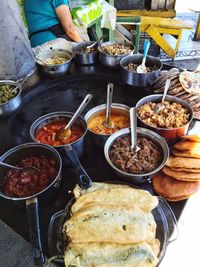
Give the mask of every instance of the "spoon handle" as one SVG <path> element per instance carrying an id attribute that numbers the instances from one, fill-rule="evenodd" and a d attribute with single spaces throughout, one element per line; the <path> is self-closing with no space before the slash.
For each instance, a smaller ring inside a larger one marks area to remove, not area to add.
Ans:
<path id="1" fill-rule="evenodd" d="M 150 41 L 149 40 L 145 40 L 144 43 L 144 54 L 142 62 L 142 65 L 145 65 L 146 59 L 148 52 L 148 51 L 150 47 Z"/>
<path id="2" fill-rule="evenodd" d="M 133 106 L 130 110 L 130 120 L 131 136 L 131 147 L 134 149 L 136 147 L 137 141 L 137 123 L 136 108 L 134 107 Z"/>
<path id="3" fill-rule="evenodd" d="M 165 99 L 167 93 L 170 86 L 171 80 L 169 79 L 167 79 L 165 85 L 163 96 L 161 102 L 162 104 Z"/>
<path id="4" fill-rule="evenodd" d="M 109 83 L 107 86 L 107 95 L 106 110 L 106 123 L 109 123 L 110 121 L 111 107 L 112 103 L 113 91 L 113 83 Z"/>
<path id="5" fill-rule="evenodd" d="M 0 165 L 5 167 L 13 169 L 20 170 L 23 168 L 15 166 L 2 162 L 0 162 Z"/>
<path id="6" fill-rule="evenodd" d="M 86 96 L 77 110 L 73 116 L 65 127 L 64 129 L 66 130 L 67 129 L 71 127 L 72 125 L 80 115 L 85 108 L 88 104 L 92 98 L 94 96 L 91 94 L 87 94 Z"/>

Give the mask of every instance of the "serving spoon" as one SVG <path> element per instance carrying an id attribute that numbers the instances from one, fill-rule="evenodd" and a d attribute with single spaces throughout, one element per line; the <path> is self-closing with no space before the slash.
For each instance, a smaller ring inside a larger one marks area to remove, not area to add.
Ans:
<path id="1" fill-rule="evenodd" d="M 146 61 L 146 59 L 150 45 L 150 41 L 149 40 L 145 40 L 144 43 L 144 53 L 142 62 L 137 68 L 137 73 L 146 73 L 147 71 L 147 69 L 145 65 Z"/>
<path id="2" fill-rule="evenodd" d="M 37 168 L 33 166 L 19 167 L 8 164 L 0 161 L 0 165 L 4 167 L 7 167 L 8 168 L 22 171 L 25 174 L 34 174 L 38 176 L 41 174 L 40 170 Z"/>
<path id="3" fill-rule="evenodd" d="M 163 103 L 167 94 L 168 90 L 170 87 L 171 82 L 170 79 L 167 79 L 166 81 L 164 90 L 162 98 L 161 103 L 157 103 L 156 105 L 155 112 L 157 115 L 163 108 Z"/>
<path id="4" fill-rule="evenodd" d="M 113 122 L 110 121 L 111 109 L 112 102 L 113 90 L 113 83 L 109 83 L 107 86 L 107 95 L 106 110 L 106 118 L 103 124 L 106 128 L 110 128 L 108 129 L 114 128 L 114 126 L 115 126 Z"/>
<path id="5" fill-rule="evenodd" d="M 76 120 L 80 115 L 92 98 L 93 97 L 92 94 L 87 94 L 86 96 L 74 114 L 68 123 L 65 127 L 61 127 L 57 132 L 55 137 L 56 141 L 64 141 L 68 139 L 71 135 L 71 130 L 70 128 Z"/>

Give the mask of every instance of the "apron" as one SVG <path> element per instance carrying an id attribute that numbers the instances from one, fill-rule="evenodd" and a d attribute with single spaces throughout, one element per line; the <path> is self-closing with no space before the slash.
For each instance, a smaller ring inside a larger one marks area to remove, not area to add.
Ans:
<path id="1" fill-rule="evenodd" d="M 29 39 L 36 34 L 43 32 L 49 31 L 53 33 L 57 38 L 63 38 L 69 41 L 73 41 L 72 40 L 65 32 L 61 24 L 57 24 L 48 28 L 39 30 L 34 32 L 29 35 Z"/>

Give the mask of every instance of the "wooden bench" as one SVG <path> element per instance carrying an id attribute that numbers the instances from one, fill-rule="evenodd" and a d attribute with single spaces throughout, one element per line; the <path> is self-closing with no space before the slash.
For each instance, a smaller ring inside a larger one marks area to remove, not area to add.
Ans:
<path id="1" fill-rule="evenodd" d="M 152 17 L 144 16 L 143 18 L 142 16 L 141 27 L 141 32 L 145 32 L 149 34 L 151 37 L 166 53 L 169 57 L 174 58 L 176 54 L 178 51 L 182 35 L 183 30 L 189 30 L 193 29 L 194 26 L 192 21 L 183 21 L 178 19 L 174 19 L 157 17 Z M 174 48 L 170 45 L 166 39 L 161 35 L 163 34 L 167 34 L 178 37 L 177 38 L 176 47 Z"/>

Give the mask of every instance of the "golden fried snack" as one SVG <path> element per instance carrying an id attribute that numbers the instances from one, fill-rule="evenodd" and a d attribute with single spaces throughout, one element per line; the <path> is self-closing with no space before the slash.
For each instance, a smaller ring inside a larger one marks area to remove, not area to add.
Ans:
<path id="1" fill-rule="evenodd" d="M 200 173 L 200 169 L 196 168 L 198 169 L 193 169 L 189 168 L 191 169 L 185 168 L 175 168 L 171 167 L 171 169 L 177 172 L 183 172 L 196 173 Z"/>
<path id="2" fill-rule="evenodd" d="M 117 205 L 94 205 L 83 208 L 73 215 L 69 220 L 64 223 L 63 230 L 64 234 L 69 237 L 70 241 L 73 243 L 106 242 L 124 244 L 136 243 L 144 241 L 149 241 L 155 238 L 156 230 L 156 224 L 153 215 L 149 212 L 150 213 L 145 212 L 138 208 L 133 206 Z"/>
<path id="3" fill-rule="evenodd" d="M 161 171 L 159 172 L 153 176 L 152 181 L 154 191 L 159 195 L 160 195 L 170 201 L 178 201 L 189 198 L 190 196 L 198 191 L 199 187 L 199 182 L 187 182 L 178 180 L 166 175 L 162 172 Z"/>
<path id="4" fill-rule="evenodd" d="M 195 150 L 197 151 L 191 150 L 187 150 L 189 151 L 185 150 L 185 152 L 183 149 L 182 151 L 174 149 L 172 152 L 173 155 L 176 156 L 180 157 L 193 158 L 200 158 L 200 150 Z"/>
<path id="5" fill-rule="evenodd" d="M 187 181 L 200 181 L 200 172 L 198 173 L 186 172 L 182 171 L 178 172 L 173 170 L 170 168 L 166 166 L 162 169 L 162 170 L 165 175 L 169 176 L 178 180 Z"/>
<path id="6" fill-rule="evenodd" d="M 80 209 L 89 205 L 105 205 L 103 204 L 112 205 L 133 205 L 140 208 L 145 211 L 150 211 L 158 205 L 158 199 L 150 194 L 150 193 L 144 190 L 134 189 L 136 188 L 131 188 L 119 187 L 121 188 L 105 189 L 96 191 L 85 194 L 79 197 L 75 203 L 73 205 L 71 209 L 72 215 Z"/>
<path id="7" fill-rule="evenodd" d="M 94 182 L 93 182 L 91 187 L 86 189 L 82 189 L 78 184 L 76 185 L 73 191 L 73 193 L 76 199 L 81 196 L 87 193 L 96 191 L 104 189 L 122 188 L 130 188 L 130 186 L 121 184 L 106 183 Z"/>
<path id="8" fill-rule="evenodd" d="M 195 151 L 196 153 L 198 152 L 200 156 L 200 143 L 196 142 L 188 141 L 180 141 L 182 142 L 177 142 L 174 146 L 175 149 L 181 151 Z"/>
<path id="9" fill-rule="evenodd" d="M 188 170 L 193 169 L 200 169 L 200 159 L 190 158 L 178 157 L 170 156 L 167 161 L 166 164 L 169 167 L 175 169 L 173 168 L 177 169 L 179 168 L 190 169 Z"/>
<path id="10" fill-rule="evenodd" d="M 143 243 L 122 245 L 113 243 L 108 244 L 102 243 L 75 244 L 70 243 L 66 251 L 64 256 L 65 266 L 94 267 L 139 267 L 139 266 L 144 267 L 154 267 L 158 264 L 158 260 L 152 249 L 146 242 L 141 242 Z"/>
<path id="11" fill-rule="evenodd" d="M 190 141 L 196 142 L 200 142 L 200 135 L 185 135 L 180 138 L 183 139 Z"/>

